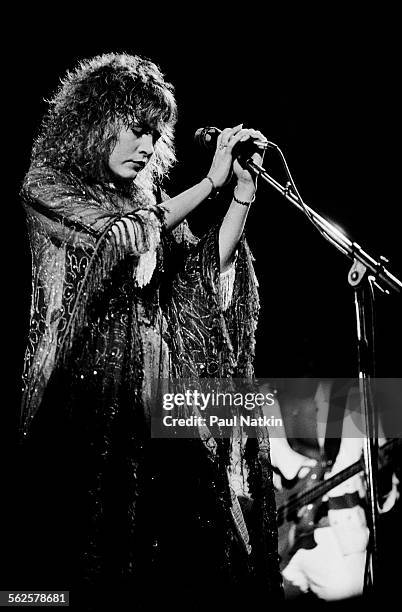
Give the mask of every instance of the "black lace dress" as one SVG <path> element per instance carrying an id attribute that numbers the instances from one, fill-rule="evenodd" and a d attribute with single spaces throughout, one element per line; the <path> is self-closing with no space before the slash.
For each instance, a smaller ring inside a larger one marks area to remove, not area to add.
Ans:
<path id="1" fill-rule="evenodd" d="M 22 428 L 31 492 L 27 522 L 43 544 L 35 569 L 36 588 L 71 589 L 71 602 L 84 609 L 122 600 L 146 606 L 155 597 L 174 590 L 176 598 L 196 597 L 194 578 L 201 579 L 207 591 L 215 585 L 223 592 L 232 592 L 235 584 L 244 593 L 278 594 L 279 590 L 275 517 L 268 438 L 264 432 L 249 439 L 246 455 L 253 509 L 249 530 L 252 554 L 246 552 L 233 523 L 228 479 L 231 457 L 231 439 L 219 439 L 212 453 L 199 438 L 155 440 L 148 434 L 155 381 L 172 377 L 202 377 L 209 363 L 215 363 L 214 377 L 251 377 L 258 306 L 258 297 L 250 253 L 244 238 L 239 244 L 235 273 L 225 306 L 222 302 L 222 280 L 219 273 L 218 227 L 199 240 L 193 236 L 184 222 L 171 233 L 165 230 L 163 203 L 154 200 L 139 189 L 128 197 L 113 184 L 87 186 L 76 177 L 56 171 L 42 163 L 29 169 L 23 188 L 33 259 L 31 322 L 25 361 Z M 146 586 L 151 576 L 156 590 Z"/>

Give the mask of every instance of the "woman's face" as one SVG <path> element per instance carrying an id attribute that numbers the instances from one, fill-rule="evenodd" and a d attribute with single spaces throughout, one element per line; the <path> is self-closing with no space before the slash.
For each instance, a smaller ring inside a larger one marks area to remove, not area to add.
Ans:
<path id="1" fill-rule="evenodd" d="M 159 135 L 156 131 L 149 126 L 144 126 L 134 125 L 130 128 L 122 127 L 116 144 L 109 158 L 108 165 L 113 174 L 122 179 L 134 180 L 137 175 L 146 165 L 154 152 L 154 145 Z"/>

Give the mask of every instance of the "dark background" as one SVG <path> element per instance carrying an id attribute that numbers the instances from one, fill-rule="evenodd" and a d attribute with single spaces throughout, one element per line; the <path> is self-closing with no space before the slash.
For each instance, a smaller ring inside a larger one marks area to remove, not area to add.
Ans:
<path id="1" fill-rule="evenodd" d="M 402 278 L 402 257 L 400 243 L 399 159 L 397 130 L 399 109 L 397 59 L 393 15 L 367 11 L 355 15 L 330 10 L 297 16 L 286 4 L 282 15 L 273 14 L 273 4 L 266 3 L 264 14 L 241 5 L 220 17 L 208 5 L 186 5 L 175 14 L 171 6 L 160 10 L 150 4 L 145 16 L 135 7 L 109 6 L 110 24 L 99 26 L 94 18 L 84 22 L 81 14 L 60 4 L 57 16 L 37 10 L 34 18 L 23 13 L 13 25 L 6 24 L 12 35 L 1 65 L 3 92 L 3 173 L 2 244 L 5 248 L 2 260 L 3 299 L 7 310 L 4 320 L 3 353 L 6 357 L 3 412 L 9 419 L 8 440 L 16 440 L 21 370 L 29 316 L 31 262 L 18 191 L 29 164 L 30 148 L 46 106 L 44 99 L 51 97 L 62 75 L 80 59 L 115 50 L 144 55 L 159 64 L 167 79 L 175 85 L 179 112 L 176 137 L 178 163 L 164 187 L 173 196 L 206 176 L 212 156 L 198 150 L 192 139 L 196 128 L 212 125 L 222 128 L 240 123 L 259 129 L 282 149 L 305 202 L 335 222 L 372 254 L 389 256 L 393 273 Z M 256 261 L 262 307 L 257 336 L 256 374 L 260 377 L 348 377 L 357 374 L 357 358 L 353 292 L 346 281 L 351 262 L 327 243 L 300 213 L 269 186 L 260 181 L 257 199 L 250 212 L 246 233 Z M 400 377 L 401 296 L 377 296 L 376 354 L 377 376 Z M 18 531 L 31 509 L 11 506 L 13 514 L 3 522 L 11 556 L 17 556 L 4 575 L 12 577 L 6 586 L 18 587 Z M 188 218 L 193 231 L 200 234 L 227 209 L 225 201 L 205 202 Z M 274 153 L 268 152 L 264 165 L 281 182 L 285 179 Z M 18 461 L 12 451 L 5 457 L 11 482 Z M 18 478 L 10 487 L 11 494 L 18 486 Z"/>
<path id="2" fill-rule="evenodd" d="M 267 21 L 247 13 L 213 20 L 188 7 L 181 17 L 187 22 L 163 25 L 164 17 L 131 20 L 105 30 L 83 24 L 78 17 L 70 23 L 60 21 L 53 27 L 37 18 L 29 31 L 22 32 L 7 59 L 7 100 L 10 109 L 2 129 L 12 132 L 7 140 L 7 189 L 11 189 L 3 211 L 7 221 L 4 242 L 8 244 L 4 269 L 13 338 L 10 354 L 13 406 L 11 414 L 18 412 L 18 394 L 30 300 L 30 254 L 17 190 L 29 165 L 31 143 L 44 110 L 62 75 L 80 59 L 113 50 L 145 55 L 159 64 L 168 79 L 174 84 L 180 113 L 176 133 L 178 163 L 164 187 L 173 195 L 194 184 L 207 173 L 212 155 L 199 150 L 192 140 L 196 128 L 213 124 L 221 128 L 241 123 L 261 130 L 282 148 L 304 201 L 335 222 L 372 254 L 389 256 L 393 273 L 402 277 L 398 190 L 391 146 L 396 137 L 397 84 L 391 22 L 374 15 L 371 24 L 360 16 L 323 14 L 290 25 L 285 15 Z M 247 232 L 260 284 L 262 308 L 257 337 L 256 374 L 261 377 L 280 376 L 353 376 L 357 371 L 353 292 L 346 279 L 351 262 L 327 243 L 300 213 L 268 185 L 260 182 L 257 199 L 249 216 Z M 377 296 L 377 376 L 399 376 L 400 296 Z M 225 212 L 225 202 L 205 202 L 188 218 L 194 233 L 200 233 Z M 281 183 L 285 179 L 274 151 L 266 154 L 265 166 Z"/>

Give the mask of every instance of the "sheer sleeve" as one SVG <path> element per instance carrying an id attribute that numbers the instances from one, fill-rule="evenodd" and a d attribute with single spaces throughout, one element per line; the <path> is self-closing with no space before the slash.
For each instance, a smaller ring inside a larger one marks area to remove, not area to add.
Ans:
<path id="1" fill-rule="evenodd" d="M 176 374 L 182 376 L 200 375 L 213 377 L 242 376 L 253 376 L 254 339 L 259 307 L 257 283 L 252 264 L 252 257 L 244 236 L 239 242 L 235 264 L 224 274 L 220 275 L 219 252 L 219 229 L 217 225 L 196 242 L 187 243 L 182 265 L 174 278 L 169 307 L 169 317 L 174 354 L 180 355 L 180 362 L 176 364 Z"/>
<path id="2" fill-rule="evenodd" d="M 31 168 L 27 175 L 22 191 L 25 208 L 30 216 L 37 220 L 51 239 L 68 245 L 81 246 L 95 245 L 104 234 L 123 252 L 139 256 L 154 246 L 155 227 L 161 222 L 164 212 L 160 207 L 147 205 L 140 206 L 135 212 L 123 214 L 115 210 L 104 201 L 100 202 L 75 178 L 47 167 Z"/>

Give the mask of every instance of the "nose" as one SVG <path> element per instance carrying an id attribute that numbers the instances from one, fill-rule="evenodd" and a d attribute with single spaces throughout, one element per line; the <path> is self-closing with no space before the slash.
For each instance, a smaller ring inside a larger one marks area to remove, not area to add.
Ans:
<path id="1" fill-rule="evenodd" d="M 153 135 L 151 134 L 146 133 L 141 136 L 140 141 L 138 144 L 138 152 L 142 153 L 150 157 L 154 152 L 154 146 Z"/>

